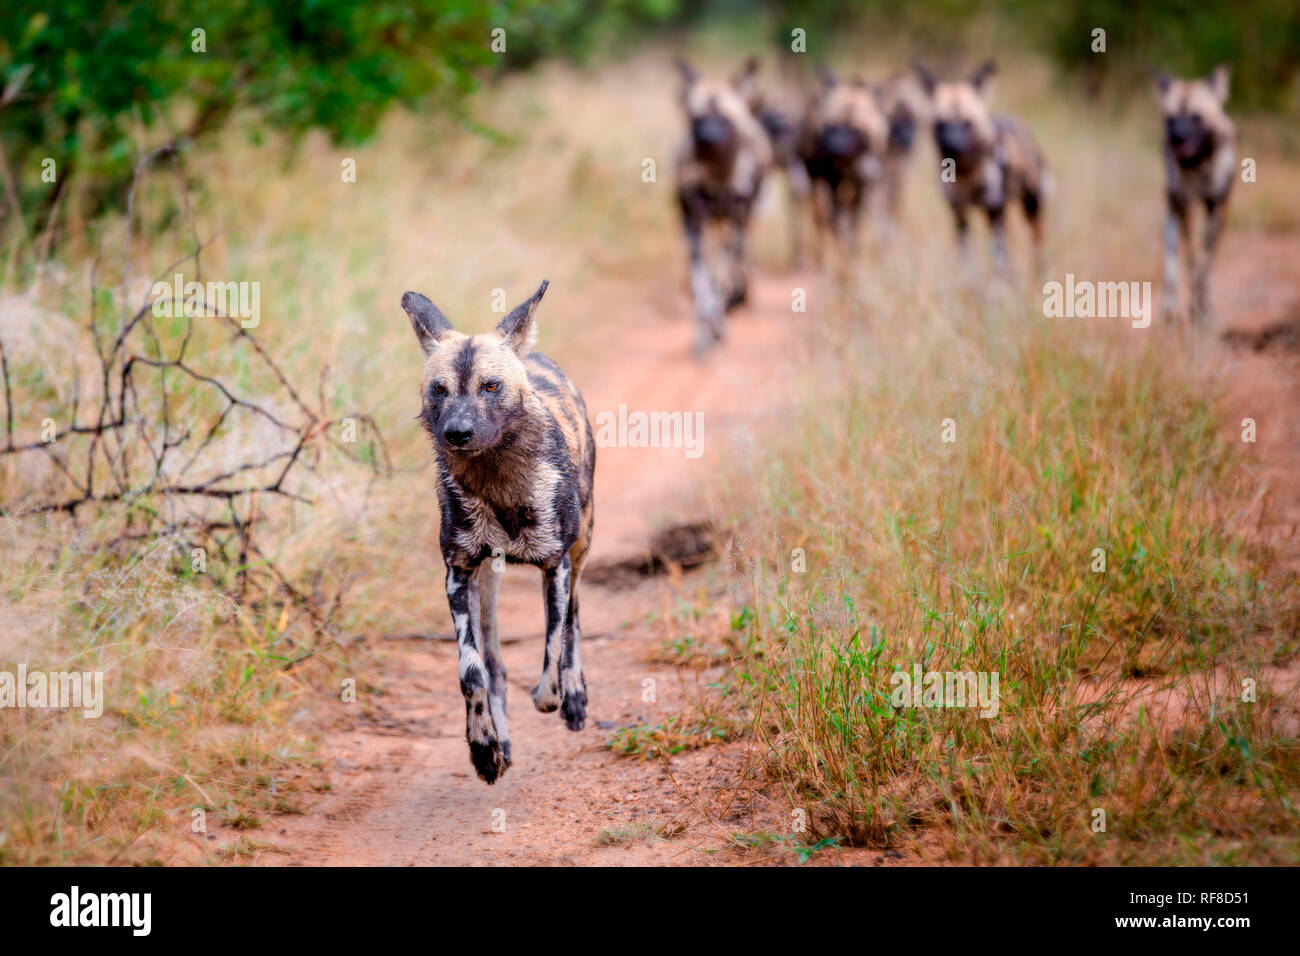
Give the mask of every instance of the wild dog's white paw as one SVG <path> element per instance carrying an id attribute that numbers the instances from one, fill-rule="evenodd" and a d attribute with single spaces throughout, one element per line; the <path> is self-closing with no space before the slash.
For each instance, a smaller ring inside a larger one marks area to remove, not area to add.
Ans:
<path id="1" fill-rule="evenodd" d="M 543 713 L 552 713 L 560 706 L 560 689 L 556 678 L 549 675 L 544 675 L 532 692 L 532 699 L 537 710 Z"/>

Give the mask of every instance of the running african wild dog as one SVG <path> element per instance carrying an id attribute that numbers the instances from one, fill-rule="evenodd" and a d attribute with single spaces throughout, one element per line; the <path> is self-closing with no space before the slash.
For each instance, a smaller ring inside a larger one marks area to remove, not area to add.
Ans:
<path id="1" fill-rule="evenodd" d="M 1156 71 L 1154 80 L 1165 123 L 1163 154 L 1166 176 L 1167 212 L 1164 235 L 1164 286 L 1161 310 L 1172 317 L 1178 311 L 1179 249 L 1181 244 L 1192 280 L 1191 317 L 1198 324 L 1210 314 L 1209 272 L 1225 220 L 1227 203 L 1236 174 L 1236 130 L 1224 110 L 1229 88 L 1229 67 L 1220 64 L 1205 79 L 1181 80 Z M 1199 201 L 1205 208 L 1201 255 L 1197 255 L 1192 241 L 1191 210 Z"/>
<path id="2" fill-rule="evenodd" d="M 568 728 L 577 732 L 585 724 L 587 697 L 581 662 L 578 585 L 590 546 L 593 526 L 594 442 L 583 398 L 555 363 L 532 349 L 537 337 L 536 311 L 549 283 L 544 281 L 534 295 L 507 315 L 494 331 L 474 336 L 460 334 L 428 297 L 407 291 L 401 302 L 426 357 L 421 383 L 421 423 L 433 441 L 437 464 L 441 551 L 446 568 L 446 590 L 458 645 L 460 688 L 465 700 L 470 758 L 479 776 L 490 785 L 512 764 L 506 712 L 506 674 L 501 655 L 496 612 L 501 561 L 534 565 L 542 570 L 546 628 L 542 675 L 531 696 L 542 713 L 559 709 Z"/>
<path id="3" fill-rule="evenodd" d="M 702 79 L 690 65 L 679 59 L 676 64 L 682 79 L 681 100 L 690 128 L 675 157 L 676 193 L 689 245 L 691 284 L 698 326 L 696 346 L 701 353 L 723 338 L 726 312 L 744 303 L 747 297 L 746 231 L 765 171 L 772 163 L 769 138 L 736 85 L 750 78 L 747 70 L 731 81 Z M 704 250 L 705 228 L 712 225 L 720 226 L 727 235 L 725 247 L 727 275 L 721 279 L 714 277 Z"/>
<path id="4" fill-rule="evenodd" d="M 905 172 L 913 153 L 918 130 L 926 124 L 928 115 L 928 104 L 925 94 L 913 78 L 905 74 L 893 77 L 881 84 L 878 90 L 879 102 L 889 126 L 888 142 L 883 163 L 883 186 L 885 221 L 891 225 L 897 223 L 900 215 Z"/>
<path id="5" fill-rule="evenodd" d="M 991 80 L 997 65 L 990 59 L 965 81 L 939 81 L 923 66 L 916 63 L 916 71 L 930 100 L 934 138 L 941 158 L 940 180 L 954 217 L 959 240 L 965 252 L 968 227 L 968 209 L 974 204 L 986 213 L 993 236 L 994 255 L 1000 269 L 1007 269 L 1005 215 L 1008 205 L 1021 205 L 1033 233 L 1036 269 L 1041 272 L 1043 203 L 1049 179 L 1043 155 L 1027 128 L 1015 118 L 990 112 Z"/>
<path id="6" fill-rule="evenodd" d="M 889 133 L 889 125 L 873 89 L 860 78 L 851 83 L 841 83 L 832 71 L 824 68 L 821 72 L 822 88 L 810 101 L 801 129 L 798 148 L 812 184 L 812 206 L 816 229 L 816 253 L 819 260 L 823 233 L 829 233 L 850 249 L 855 247 L 860 214 L 871 190 L 881 180 Z"/>

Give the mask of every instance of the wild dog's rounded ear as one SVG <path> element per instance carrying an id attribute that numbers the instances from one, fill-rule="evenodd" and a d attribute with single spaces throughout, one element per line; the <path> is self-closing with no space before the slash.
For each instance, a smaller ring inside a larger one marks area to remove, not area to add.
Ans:
<path id="1" fill-rule="evenodd" d="M 502 320 L 497 329 L 498 334 L 516 353 L 522 359 L 530 353 L 537 340 L 538 331 L 535 317 L 538 306 L 549 285 L 549 280 L 543 280 L 540 286 L 531 298 L 517 306 Z"/>
<path id="2" fill-rule="evenodd" d="M 1207 84 L 1221 105 L 1225 104 L 1229 94 L 1230 64 L 1220 63 L 1210 73 L 1206 78 Z"/>
<path id="3" fill-rule="evenodd" d="M 451 323 L 441 311 L 426 297 L 416 292 L 408 291 L 403 296 L 401 302 L 403 310 L 407 313 L 414 331 L 425 354 L 431 354 L 445 335 L 453 330 Z"/>
<path id="4" fill-rule="evenodd" d="M 937 85 L 937 80 L 933 73 L 928 69 L 918 60 L 914 60 L 912 65 L 914 72 L 921 84 L 923 90 L 927 96 L 932 96 Z"/>
<path id="5" fill-rule="evenodd" d="M 996 61 L 989 59 L 979 66 L 970 78 L 971 85 L 982 94 L 987 95 L 991 87 L 990 81 L 997 71 Z"/>

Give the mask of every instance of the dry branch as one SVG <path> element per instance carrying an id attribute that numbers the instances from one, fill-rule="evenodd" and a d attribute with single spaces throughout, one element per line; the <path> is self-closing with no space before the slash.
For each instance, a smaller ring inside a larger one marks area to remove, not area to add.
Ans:
<path id="1" fill-rule="evenodd" d="M 201 254 L 214 239 L 199 242 L 177 148 L 170 146 L 148 153 L 137 165 L 128 196 L 123 255 L 121 326 L 115 334 L 103 329 L 96 311 L 99 256 L 92 269 L 88 330 L 98 362 L 98 391 L 88 416 L 82 413 L 82 387 L 75 360 L 70 423 L 49 440 L 15 442 L 15 389 L 9 353 L 0 340 L 0 386 L 4 403 L 4 432 L 0 460 L 46 454 L 58 475 L 53 487 L 27 490 L 17 501 L 0 502 L 0 516 L 67 515 L 74 523 L 88 510 L 114 519 L 94 526 L 111 528 L 96 546 L 115 549 L 169 537 L 184 549 L 200 548 L 219 572 L 208 577 L 243 601 L 282 593 L 309 614 L 318 627 L 327 632 L 343 595 L 326 596 L 293 580 L 270 555 L 277 550 L 263 539 L 268 507 L 312 502 L 301 473 L 314 473 L 326 448 L 371 469 L 372 478 L 392 472 L 387 450 L 374 420 L 367 414 L 328 416 L 322 386 L 317 406 L 309 405 L 261 341 L 233 318 L 180 307 L 186 324 L 178 342 L 164 340 L 155 324 L 151 300 L 133 307 L 129 299 L 136 190 L 147 170 L 162 158 L 173 162 L 194 247 L 162 274 L 192 262 L 195 281 L 202 282 Z M 232 346 L 244 347 L 275 383 L 267 396 L 248 395 L 187 354 L 197 320 L 222 323 Z M 277 436 L 251 451 L 241 449 L 235 461 L 220 457 L 219 439 L 230 433 L 239 414 L 264 423 Z M 216 406 L 209 424 L 199 415 L 177 415 L 177 406 L 189 401 Z M 356 444 L 341 441 L 334 433 L 350 418 L 359 432 Z"/>

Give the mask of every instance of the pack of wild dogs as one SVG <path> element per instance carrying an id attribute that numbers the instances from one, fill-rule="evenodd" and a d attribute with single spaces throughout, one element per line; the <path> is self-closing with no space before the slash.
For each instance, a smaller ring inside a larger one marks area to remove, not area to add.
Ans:
<path id="1" fill-rule="evenodd" d="M 592 540 L 595 442 L 581 393 L 553 361 L 535 352 L 537 313 L 548 283 L 544 283 L 488 333 L 466 336 L 426 296 L 408 291 L 401 300 L 424 356 L 419 418 L 435 449 L 445 587 L 457 643 L 470 758 L 479 777 L 491 785 L 510 767 L 512 758 L 497 612 L 499 576 L 505 563 L 533 565 L 542 571 L 545 627 L 541 676 L 531 695 L 538 711 L 559 711 L 569 730 L 582 730 L 587 711 L 579 616 L 579 583 Z M 990 109 L 991 61 L 963 78 L 939 79 L 923 67 L 880 84 L 841 80 L 827 70 L 800 116 L 787 115 L 766 101 L 758 84 L 758 61 L 750 60 L 729 80 L 707 79 L 679 60 L 687 132 L 676 160 L 676 192 L 690 253 L 690 278 L 698 326 L 697 348 L 710 349 L 723 338 L 725 314 L 747 301 L 746 234 L 763 179 L 774 171 L 785 174 L 796 206 L 811 209 L 814 251 L 820 260 L 825 242 L 852 252 L 865 209 L 877 207 L 887 222 L 899 215 L 904 173 L 927 126 L 941 160 L 938 178 L 963 247 L 972 210 L 982 212 L 990 226 L 996 260 L 1006 264 L 1006 211 L 1019 207 L 1040 250 L 1049 180 L 1042 152 L 1025 125 Z M 1165 297 L 1177 296 L 1179 247 L 1192 262 L 1192 315 L 1203 316 L 1209 304 L 1208 269 L 1222 226 L 1235 168 L 1235 132 L 1223 109 L 1228 93 L 1228 71 L 1220 67 L 1204 79 L 1155 78 L 1164 116 L 1168 214 L 1165 236 Z M 1192 249 L 1190 214 L 1199 202 L 1207 211 L 1201 256 Z M 705 231 L 722 232 L 725 263 L 720 269 L 708 262 Z M 795 258 L 802 256 L 803 231 L 791 229 Z"/>
<path id="2" fill-rule="evenodd" d="M 806 97 L 802 110 L 780 110 L 764 94 L 755 57 L 726 79 L 707 78 L 683 60 L 677 60 L 686 130 L 675 158 L 675 188 L 689 251 L 689 275 L 697 324 L 696 351 L 705 352 L 723 339 L 726 314 L 747 300 L 746 234 L 765 177 L 783 174 L 789 190 L 792 264 L 802 265 L 806 219 L 811 219 L 814 259 L 820 264 L 826 242 L 850 253 L 856 251 L 863 214 L 878 215 L 887 233 L 899 217 L 907 168 L 916 162 L 917 144 L 928 128 L 939 160 L 931 172 L 950 208 L 958 242 L 965 253 L 971 213 L 982 213 L 990 228 L 995 264 L 1007 274 L 1007 212 L 1019 208 L 1032 236 L 1035 273 L 1042 272 L 1043 227 L 1053 182 L 1040 146 L 1023 121 L 992 109 L 993 60 L 984 63 L 966 76 L 938 77 L 921 63 L 878 84 L 857 77 L 846 81 L 822 68 L 818 88 Z M 1180 251 L 1187 261 L 1192 283 L 1189 315 L 1199 324 L 1210 310 L 1209 269 L 1223 226 L 1226 203 L 1236 172 L 1236 133 L 1223 108 L 1228 95 L 1228 69 L 1222 65 L 1202 79 L 1175 79 L 1156 71 L 1155 84 L 1164 120 L 1167 217 L 1165 231 L 1163 312 L 1177 315 Z M 1192 209 L 1204 205 L 1205 223 L 1198 251 L 1192 237 Z M 711 261 L 703 241 L 707 229 L 720 236 L 721 264 Z"/>

